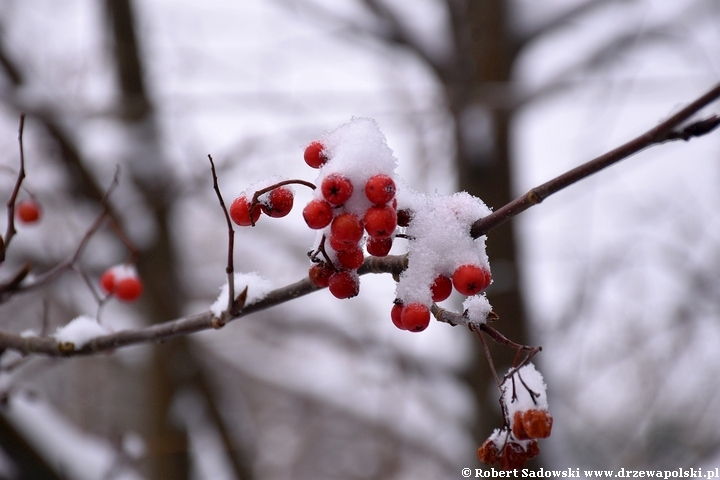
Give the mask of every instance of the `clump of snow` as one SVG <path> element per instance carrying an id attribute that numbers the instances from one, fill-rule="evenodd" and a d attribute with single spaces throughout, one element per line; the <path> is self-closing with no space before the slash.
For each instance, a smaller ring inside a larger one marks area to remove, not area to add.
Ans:
<path id="1" fill-rule="evenodd" d="M 490 210 L 481 200 L 465 192 L 461 192 L 448 196 L 435 195 L 431 196 L 403 189 L 403 193 L 398 198 L 398 209 L 409 209 L 412 213 L 412 219 L 406 230 L 408 237 L 408 267 L 401 276 L 396 291 L 397 297 L 404 303 L 420 303 L 431 306 L 430 286 L 438 275 L 444 275 L 450 278 L 458 267 L 464 264 L 474 264 L 489 270 L 489 264 L 485 248 L 485 236 L 475 239 L 470 236 L 470 229 L 474 221 L 489 214 Z"/>
<path id="2" fill-rule="evenodd" d="M 248 273 L 235 273 L 233 278 L 234 284 L 235 297 L 239 294 L 247 287 L 248 290 L 246 300 L 246 304 L 251 304 L 263 299 L 272 289 L 270 281 L 261 277 L 258 273 L 254 272 Z M 215 302 L 210 306 L 210 310 L 215 317 L 220 317 L 223 311 L 225 311 L 228 305 L 229 293 L 229 285 L 227 281 L 221 288 L 220 294 Z"/>
<path id="3" fill-rule="evenodd" d="M 81 315 L 62 327 L 58 327 L 52 335 L 54 339 L 61 343 L 72 343 L 75 350 L 79 349 L 95 338 L 112 333 L 112 331 L 106 327 L 99 324 L 95 319 L 85 315 Z"/>
<path id="4" fill-rule="evenodd" d="M 108 269 L 112 273 L 115 283 L 116 283 L 127 278 L 138 278 L 138 274 L 136 269 L 134 265 L 122 263 L 114 266 Z"/>
<path id="5" fill-rule="evenodd" d="M 252 199 L 255 193 L 259 191 L 288 179 L 279 175 L 273 175 L 271 176 L 250 184 L 239 196 L 245 196 L 248 200 Z M 260 203 L 266 203 L 269 193 L 268 191 L 257 198 Z M 291 189 L 294 192 L 290 184 L 283 187 Z"/>
<path id="6" fill-rule="evenodd" d="M 321 167 L 315 183 L 318 187 L 314 192 L 314 198 L 323 198 L 320 187 L 324 178 L 332 174 L 340 174 L 349 179 L 353 185 L 353 193 L 348 201 L 344 203 L 343 210 L 354 214 L 362 219 L 367 209 L 372 205 L 364 193 L 365 184 L 373 176 L 379 174 L 387 175 L 396 181 L 395 172 L 397 161 L 387 143 L 385 136 L 380 130 L 375 120 L 367 118 L 359 118 L 353 117 L 351 121 L 321 135 L 317 140 L 323 144 L 328 161 Z"/>
<path id="7" fill-rule="evenodd" d="M 491 312 L 492 308 L 486 296 L 484 295 L 475 295 L 467 298 L 462 304 L 467 316 L 472 322 L 481 323 L 486 323 L 488 314 Z"/>
<path id="8" fill-rule="evenodd" d="M 37 334 L 34 330 L 30 329 L 29 329 L 22 331 L 20 334 L 21 337 L 24 338 L 36 337 L 38 335 Z"/>
<path id="9" fill-rule="evenodd" d="M 520 411 L 526 411 L 531 409 L 548 410 L 547 394 L 546 391 L 547 387 L 542 376 L 531 362 L 518 370 L 511 377 L 504 381 L 502 388 L 502 394 L 501 401 L 505 407 L 509 422 L 511 427 L 515 412 Z"/>

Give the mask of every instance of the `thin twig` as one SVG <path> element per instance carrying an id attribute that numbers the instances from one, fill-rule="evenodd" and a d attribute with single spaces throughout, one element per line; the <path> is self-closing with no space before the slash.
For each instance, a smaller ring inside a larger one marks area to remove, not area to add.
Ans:
<path id="1" fill-rule="evenodd" d="M 14 220 L 15 204 L 23 181 L 26 176 L 25 169 L 25 161 L 23 139 L 25 115 L 21 113 L 18 131 L 18 137 L 20 162 L 20 166 L 17 179 L 11 195 L 7 203 L 7 213 L 8 217 L 6 233 L 2 243 L 2 249 L 0 253 L 0 262 L 4 261 L 6 252 L 9 245 L 16 232 Z"/>
<path id="2" fill-rule="evenodd" d="M 231 315 L 236 315 L 240 312 L 235 307 L 234 282 L 234 236 L 235 232 L 231 222 L 231 218 L 227 209 L 219 187 L 215 166 L 212 156 L 208 153 L 208 158 L 210 162 L 213 184 L 213 188 L 216 193 L 220 205 L 225 217 L 228 230 L 228 253 L 227 258 L 226 273 L 228 277 L 228 287 L 229 285 L 227 312 Z"/>

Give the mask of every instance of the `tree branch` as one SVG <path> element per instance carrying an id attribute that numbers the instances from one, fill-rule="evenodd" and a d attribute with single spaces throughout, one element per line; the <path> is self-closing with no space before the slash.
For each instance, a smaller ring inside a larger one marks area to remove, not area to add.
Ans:
<path id="1" fill-rule="evenodd" d="M 533 189 L 487 216 L 474 222 L 470 233 L 476 238 L 483 235 L 560 190 L 581 180 L 650 146 L 681 139 L 688 140 L 693 137 L 707 134 L 720 125 L 720 117 L 714 116 L 695 122 L 680 128 L 683 123 L 705 106 L 720 97 L 720 83 L 678 112 L 645 133 L 621 146 L 563 174 Z M 7 348 L 26 354 L 38 354 L 57 357 L 94 354 L 136 344 L 166 341 L 172 338 L 218 327 L 210 311 L 193 315 L 135 330 L 125 330 L 111 334 L 97 337 L 79 349 L 70 349 L 49 337 L 24 337 L 0 331 L 0 349 Z M 262 299 L 244 306 L 243 310 L 228 320 L 234 320 L 320 290 L 306 278 L 297 282 L 272 291 Z M 367 258 L 359 270 L 358 274 L 377 273 L 399 274 L 407 267 L 407 255 Z M 433 312 L 440 321 L 483 331 L 497 341 L 494 329 L 468 321 L 463 315 L 436 308 Z"/>

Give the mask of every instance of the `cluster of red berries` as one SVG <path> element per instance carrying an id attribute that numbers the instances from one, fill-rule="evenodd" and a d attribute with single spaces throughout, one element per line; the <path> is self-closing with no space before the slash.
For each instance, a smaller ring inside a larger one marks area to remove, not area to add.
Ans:
<path id="1" fill-rule="evenodd" d="M 498 444 L 492 437 L 487 439 L 479 449 L 477 453 L 479 460 L 486 464 L 491 465 L 498 463 L 501 469 L 506 470 L 519 469 L 523 468 L 528 461 L 537 456 L 540 452 L 538 444 L 536 440 L 521 442 L 509 439 L 498 450 Z"/>
<path id="2" fill-rule="evenodd" d="M 39 203 L 32 198 L 28 198 L 17 203 L 15 207 L 15 214 L 17 219 L 23 223 L 30 224 L 37 222 L 41 216 L 41 209 Z"/>
<path id="3" fill-rule="evenodd" d="M 262 212 L 272 218 L 280 218 L 285 216 L 291 211 L 294 201 L 294 193 L 292 189 L 286 186 L 280 186 L 260 195 L 255 202 L 245 193 L 238 196 L 232 203 L 229 210 L 230 217 L 238 226 L 254 226 L 259 219 Z"/>
<path id="4" fill-rule="evenodd" d="M 478 459 L 487 464 L 494 464 L 499 462 L 500 467 L 506 470 L 524 467 L 527 461 L 535 457 L 540 453 L 537 439 L 547 438 L 551 434 L 553 419 L 547 410 L 534 408 L 522 411 L 516 411 L 512 419 L 512 426 L 509 430 L 506 426 L 502 431 L 497 430 L 488 438 L 478 450 Z"/>
<path id="5" fill-rule="evenodd" d="M 359 277 L 356 270 L 363 264 L 364 258 L 362 242 L 367 232 L 366 250 L 369 254 L 375 256 L 387 256 L 392 246 L 394 233 L 398 224 L 395 180 L 390 175 L 381 172 L 372 175 L 365 181 L 362 192 L 358 192 L 352 180 L 341 173 L 331 173 L 322 177 L 318 195 L 304 207 L 303 216 L 308 226 L 314 230 L 330 229 L 323 233 L 322 245 L 329 257 L 324 260 L 317 260 L 309 270 L 309 278 L 318 287 L 327 287 L 334 296 L 341 299 L 355 297 L 359 292 Z M 315 140 L 305 149 L 304 156 L 306 163 L 314 168 L 319 168 L 326 164 L 330 159 L 323 144 Z M 361 201 L 355 202 L 359 207 L 349 210 L 345 205 L 354 197 L 361 196 Z M 328 253 L 326 246 L 331 247 Z"/>
<path id="6" fill-rule="evenodd" d="M 108 295 L 113 295 L 119 300 L 126 302 L 131 302 L 136 300 L 141 296 L 143 289 L 143 285 L 134 267 L 122 264 L 108 268 L 100 278 L 100 285 L 103 291 Z"/>
<path id="7" fill-rule="evenodd" d="M 440 302 L 445 300 L 450 296 L 453 287 L 462 295 L 470 296 L 480 293 L 490 285 L 492 279 L 491 274 L 487 269 L 475 264 L 464 264 L 455 269 L 452 278 L 441 274 L 436 277 L 430 287 L 432 302 Z M 430 321 L 430 310 L 424 303 L 410 303 L 404 306 L 402 300 L 396 299 L 391 310 L 391 318 L 394 325 L 401 330 L 408 330 L 412 332 L 419 332 L 426 329 Z"/>

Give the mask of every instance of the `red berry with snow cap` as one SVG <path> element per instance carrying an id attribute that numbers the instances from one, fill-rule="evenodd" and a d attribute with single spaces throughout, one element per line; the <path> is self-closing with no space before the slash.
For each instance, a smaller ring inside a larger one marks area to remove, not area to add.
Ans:
<path id="1" fill-rule="evenodd" d="M 491 281 L 491 273 L 478 265 L 470 264 L 465 264 L 457 268 L 453 274 L 452 282 L 455 288 L 459 293 L 467 296 L 471 296 L 481 292 L 487 288 Z"/>
<path id="2" fill-rule="evenodd" d="M 314 168 L 319 168 L 328 161 L 324 146 L 321 142 L 317 141 L 312 141 L 306 148 L 304 152 L 304 159 L 306 163 L 310 166 Z"/>
<path id="3" fill-rule="evenodd" d="M 262 212 L 273 218 L 280 218 L 286 216 L 292 209 L 294 201 L 294 196 L 293 191 L 289 188 L 281 186 L 272 190 L 268 193 L 266 202 L 262 203 L 261 205 Z"/>
<path id="4" fill-rule="evenodd" d="M 321 184 L 321 191 L 323 196 L 331 205 L 338 206 L 344 204 L 351 196 L 353 192 L 353 184 L 348 178 L 340 174 L 334 173 L 336 174 L 331 174 L 324 178 Z"/>
<path id="5" fill-rule="evenodd" d="M 100 285 L 103 291 L 109 295 L 113 295 L 119 300 L 129 302 L 137 300 L 141 295 L 143 291 L 143 285 L 134 268 L 134 267 L 126 265 L 117 265 L 106 270 L 102 275 L 100 279 Z"/>

